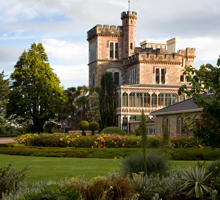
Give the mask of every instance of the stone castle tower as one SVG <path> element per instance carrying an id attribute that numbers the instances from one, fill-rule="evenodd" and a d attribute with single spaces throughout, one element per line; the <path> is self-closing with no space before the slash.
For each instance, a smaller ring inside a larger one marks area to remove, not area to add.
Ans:
<path id="1" fill-rule="evenodd" d="M 118 86 L 117 89 L 119 100 L 117 110 L 118 122 L 118 126 L 127 131 L 132 131 L 136 129 L 140 120 L 141 110 L 144 109 L 145 115 L 150 115 L 150 113 L 161 108 L 174 104 L 185 99 L 185 96 L 178 96 L 178 90 L 180 86 L 187 83 L 185 77 L 182 73 L 185 66 L 193 66 L 195 55 L 195 48 L 187 48 L 183 50 L 176 50 L 177 38 L 173 38 L 167 41 L 154 41 L 146 40 L 140 43 L 140 47 L 136 47 L 136 31 L 137 13 L 128 11 L 121 13 L 122 26 L 97 25 L 87 32 L 87 39 L 89 43 L 89 85 L 100 86 L 101 80 L 101 76 L 107 71 L 112 72 L 115 83 Z"/>

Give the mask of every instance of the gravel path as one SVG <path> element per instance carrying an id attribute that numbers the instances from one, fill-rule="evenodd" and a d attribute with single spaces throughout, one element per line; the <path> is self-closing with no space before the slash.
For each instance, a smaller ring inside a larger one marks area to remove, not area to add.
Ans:
<path id="1" fill-rule="evenodd" d="M 0 137 L 0 143 L 12 143 L 17 141 L 13 140 L 13 137 Z"/>

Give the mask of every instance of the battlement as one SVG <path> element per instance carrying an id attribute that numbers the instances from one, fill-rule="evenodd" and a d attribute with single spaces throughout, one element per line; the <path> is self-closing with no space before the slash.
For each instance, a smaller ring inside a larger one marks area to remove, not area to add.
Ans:
<path id="1" fill-rule="evenodd" d="M 94 37 L 99 36 L 107 36 L 120 37 L 122 34 L 122 26 L 118 26 L 112 25 L 111 26 L 107 25 L 97 25 L 91 29 L 87 32 L 87 40 L 89 40 Z"/>
<path id="2" fill-rule="evenodd" d="M 178 53 L 166 54 L 158 54 L 152 53 L 146 54 L 148 53 L 141 53 L 140 51 L 140 53 L 133 55 L 129 57 L 128 58 L 124 64 L 125 64 L 129 65 L 138 63 L 143 62 L 151 62 L 158 63 L 156 62 L 173 63 L 177 63 L 181 64 L 182 62 L 182 55 L 176 54 Z"/>
<path id="3" fill-rule="evenodd" d="M 138 19 L 137 18 L 137 12 L 132 11 L 131 13 L 131 11 L 127 11 L 127 14 L 126 12 L 122 12 L 121 15 L 121 19 L 128 18 Z"/>
<path id="4" fill-rule="evenodd" d="M 194 48 L 185 48 L 187 49 L 182 50 L 184 49 L 180 49 L 177 53 L 182 56 L 185 57 L 194 57 L 192 58 L 196 57 L 196 49 Z"/>

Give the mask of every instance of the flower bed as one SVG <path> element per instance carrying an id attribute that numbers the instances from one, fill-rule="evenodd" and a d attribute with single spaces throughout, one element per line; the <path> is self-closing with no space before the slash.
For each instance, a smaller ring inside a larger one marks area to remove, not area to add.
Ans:
<path id="1" fill-rule="evenodd" d="M 65 134 L 57 133 L 51 134 L 46 133 L 42 134 L 26 134 L 16 137 L 16 141 L 20 144 L 24 144 L 27 146 L 51 147 L 64 147 L 87 148 L 142 148 L 141 136 L 127 135 L 123 136 L 116 134 L 97 134 L 93 136 L 91 134 L 87 134 L 87 136 L 82 136 L 81 133 L 77 133 Z M 177 135 L 177 137 L 170 137 L 170 148 L 200 147 L 198 143 L 191 135 L 190 137 L 180 136 Z M 163 139 L 160 135 L 156 136 L 152 135 L 153 136 L 148 136 L 147 143 L 147 148 L 155 148 L 162 147 Z"/>

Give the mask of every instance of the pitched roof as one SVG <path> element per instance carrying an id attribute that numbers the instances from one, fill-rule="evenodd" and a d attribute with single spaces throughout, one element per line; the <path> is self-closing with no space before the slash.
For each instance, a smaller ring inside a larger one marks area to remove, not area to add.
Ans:
<path id="1" fill-rule="evenodd" d="M 179 113 L 194 112 L 198 111 L 202 111 L 203 109 L 204 108 L 199 108 L 197 104 L 195 104 L 193 100 L 195 98 L 190 98 L 188 99 L 183 101 L 161 109 L 153 112 L 152 111 L 151 115 L 163 115 Z M 200 95 L 204 97 L 208 96 L 213 97 L 213 94 L 209 94 L 205 93 Z"/>

